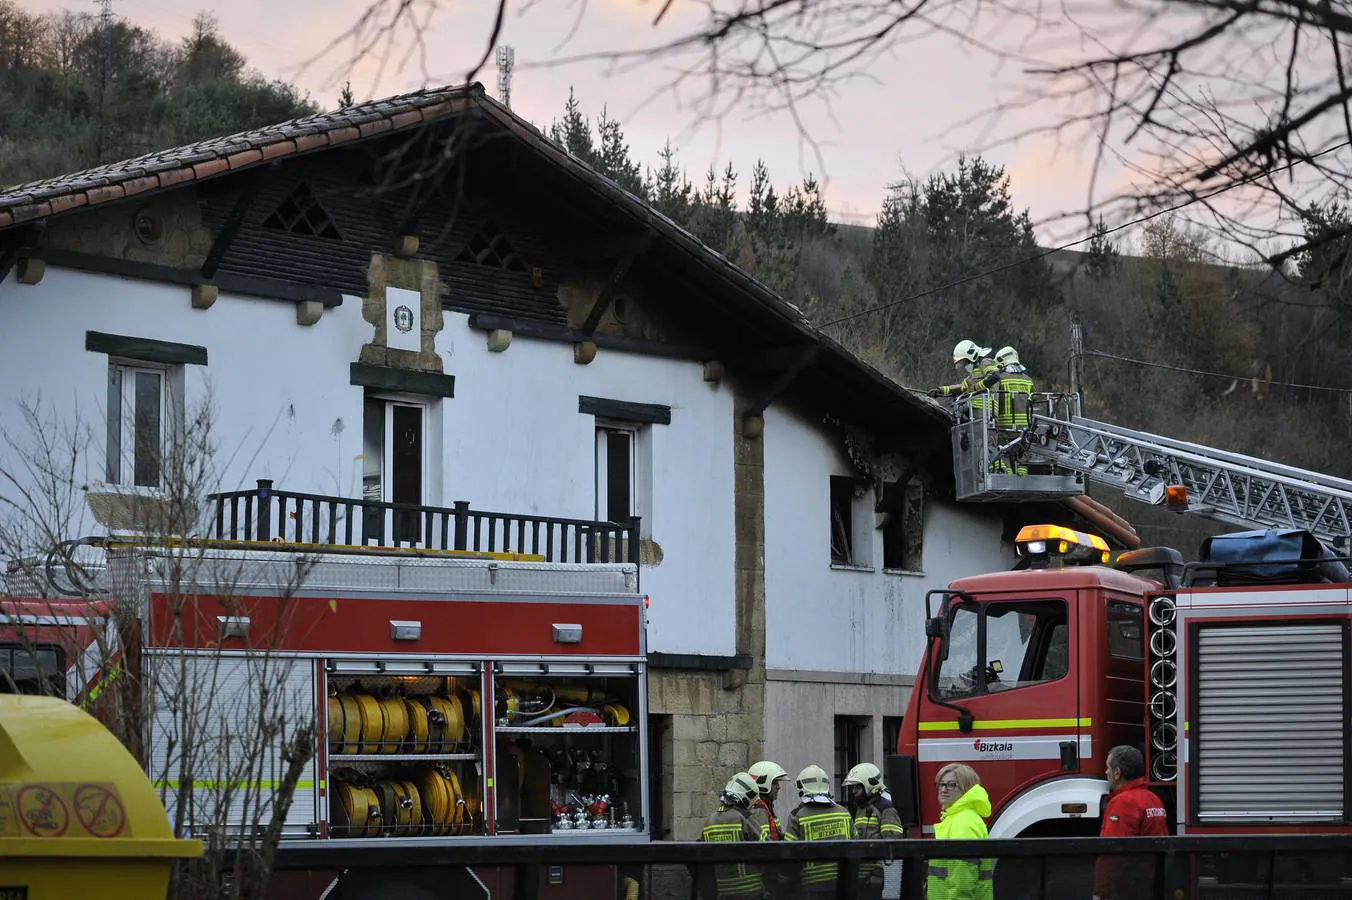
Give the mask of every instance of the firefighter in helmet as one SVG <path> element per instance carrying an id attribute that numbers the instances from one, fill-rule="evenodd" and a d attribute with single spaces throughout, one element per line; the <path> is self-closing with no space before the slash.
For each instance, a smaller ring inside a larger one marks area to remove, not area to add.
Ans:
<path id="1" fill-rule="evenodd" d="M 773 761 L 763 760 L 752 765 L 747 771 L 758 786 L 759 795 L 752 805 L 752 816 L 759 826 L 760 840 L 778 841 L 784 839 L 773 809 L 780 789 L 780 782 L 789 778 L 789 773 Z"/>
<path id="2" fill-rule="evenodd" d="M 759 789 L 752 776 L 744 771 L 734 774 L 719 795 L 719 805 L 706 821 L 699 840 L 705 842 L 760 841 L 760 830 L 752 818 L 750 808 L 759 795 Z M 758 868 L 749 864 L 729 863 L 715 866 L 714 875 L 718 900 L 762 900 L 764 893 L 763 875 Z"/>
<path id="3" fill-rule="evenodd" d="M 991 349 L 981 347 L 973 341 L 965 339 L 956 344 L 953 351 L 953 365 L 965 375 L 957 384 L 941 386 L 930 391 L 930 396 L 941 396 L 970 395 L 970 403 L 973 415 L 977 415 L 979 410 L 985 409 L 988 404 L 986 376 L 997 368 L 995 361 L 990 358 Z"/>
<path id="4" fill-rule="evenodd" d="M 849 811 L 835 802 L 831 796 L 830 781 L 825 771 L 819 766 L 809 765 L 800 772 L 796 780 L 800 804 L 787 817 L 784 828 L 784 841 L 799 841 L 848 840 L 851 836 L 852 822 Z M 802 895 L 834 895 L 839 865 L 835 862 L 810 862 L 803 864 L 801 872 Z"/>
<path id="5" fill-rule="evenodd" d="M 995 367 L 984 376 L 984 384 L 988 388 L 998 444 L 1003 445 L 1012 440 L 1031 423 L 1030 396 L 1034 389 L 1034 383 L 1019 359 L 1017 351 L 1012 346 L 1004 346 L 995 353 Z M 1028 475 L 1028 468 L 1017 460 L 1011 461 L 1002 457 L 991 461 L 990 471 Z"/>
<path id="6" fill-rule="evenodd" d="M 884 785 L 881 771 L 873 763 L 860 763 L 852 768 L 843 779 L 848 805 L 854 815 L 852 836 L 856 839 L 903 839 L 905 835 L 899 815 L 888 798 L 884 796 Z M 881 896 L 883 885 L 882 865 L 876 861 L 861 861 L 859 873 L 861 884 L 859 896 L 865 900 L 875 900 Z"/>

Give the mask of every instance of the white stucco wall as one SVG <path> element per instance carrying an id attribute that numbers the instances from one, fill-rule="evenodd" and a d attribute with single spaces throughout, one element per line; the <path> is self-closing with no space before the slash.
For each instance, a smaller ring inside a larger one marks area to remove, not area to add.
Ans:
<path id="1" fill-rule="evenodd" d="M 588 367 L 574 364 L 570 345 L 517 338 L 505 353 L 488 353 L 483 333 L 470 331 L 465 315 L 448 313 L 436 345 L 455 381 L 455 398 L 442 401 L 428 424 L 441 432 L 428 438 L 429 451 L 441 447 L 440 477 L 429 478 L 432 502 L 469 501 L 475 509 L 589 519 L 595 517 L 594 417 L 577 412 L 579 394 L 671 406 L 672 424 L 650 426 L 653 485 L 651 533 L 665 556 L 660 566 L 644 569 L 644 590 L 651 595 L 649 648 L 669 652 L 727 654 L 734 652 L 732 391 L 704 382 L 699 364 L 603 350 Z M 108 357 L 85 350 L 86 330 L 206 346 L 210 365 L 185 367 L 189 408 L 211 395 L 221 490 L 237 490 L 269 477 L 283 490 L 360 497 L 363 388 L 349 384 L 349 367 L 374 329 L 362 319 L 360 299 L 349 297 L 310 328 L 297 326 L 293 303 L 222 295 L 209 311 L 192 310 L 187 288 L 49 268 L 40 285 L 19 285 L 12 275 L 0 287 L 0 429 L 24 441 L 17 402 L 41 400 L 47 415 L 68 427 L 79 413 L 90 438 L 78 471 L 90 486 L 103 479 Z M 0 445 L 0 465 L 14 471 L 14 451 Z"/>
<path id="2" fill-rule="evenodd" d="M 865 496 L 866 514 L 855 517 L 854 539 L 871 541 L 863 555 L 873 563 L 867 570 L 832 568 L 830 550 L 830 475 L 859 476 L 844 454 L 839 438 L 784 404 L 767 409 L 764 434 L 765 480 L 766 667 L 772 669 L 915 675 L 924 645 L 924 598 L 926 591 L 944 586 L 957 576 L 1008 567 L 1013 561 L 1012 551 L 1000 547 L 1000 523 L 995 519 L 926 497 L 922 574 L 898 574 L 882 571 L 882 532 L 873 527 L 872 490 Z"/>

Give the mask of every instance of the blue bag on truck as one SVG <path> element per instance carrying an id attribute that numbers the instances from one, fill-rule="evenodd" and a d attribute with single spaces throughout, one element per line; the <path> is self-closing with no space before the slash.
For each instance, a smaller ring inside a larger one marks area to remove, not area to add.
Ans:
<path id="1" fill-rule="evenodd" d="M 1199 568 L 1215 572 L 1215 583 L 1223 585 L 1287 583 L 1349 582 L 1349 570 L 1331 551 L 1310 532 L 1298 529 L 1273 529 L 1242 532 L 1213 536 L 1203 540 L 1200 553 L 1202 561 L 1219 564 L 1213 570 L 1206 565 Z"/>

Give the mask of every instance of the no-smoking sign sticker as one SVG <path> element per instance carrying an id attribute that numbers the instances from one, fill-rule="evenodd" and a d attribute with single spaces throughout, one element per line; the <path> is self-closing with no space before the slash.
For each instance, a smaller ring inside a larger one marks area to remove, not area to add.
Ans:
<path id="1" fill-rule="evenodd" d="M 65 803 L 52 786 L 37 784 L 31 784 L 19 789 L 14 803 L 18 812 L 18 817 L 24 828 L 37 837 L 49 838 L 60 837 L 67 831 L 69 824 L 69 811 Z"/>
<path id="2" fill-rule="evenodd" d="M 80 785 L 74 792 L 73 802 L 77 819 L 86 832 L 97 838 L 114 838 L 122 834 L 127 824 L 126 813 L 121 800 L 111 788 L 100 785 Z"/>

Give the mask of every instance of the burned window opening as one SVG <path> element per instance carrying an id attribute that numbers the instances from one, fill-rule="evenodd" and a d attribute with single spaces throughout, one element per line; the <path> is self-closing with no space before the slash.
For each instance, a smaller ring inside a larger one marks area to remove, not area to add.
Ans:
<path id="1" fill-rule="evenodd" d="M 316 236 L 342 241 L 341 234 L 308 185 L 302 182 L 280 203 L 276 209 L 263 223 L 264 227 L 299 235 Z"/>

